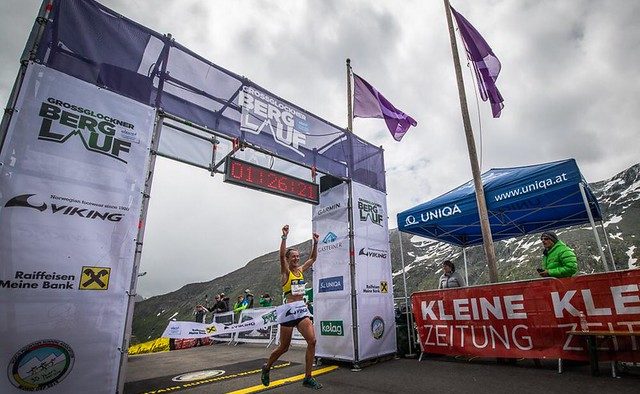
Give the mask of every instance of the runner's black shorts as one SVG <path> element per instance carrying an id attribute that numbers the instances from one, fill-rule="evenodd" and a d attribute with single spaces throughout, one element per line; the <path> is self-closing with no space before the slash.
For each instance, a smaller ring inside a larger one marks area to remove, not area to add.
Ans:
<path id="1" fill-rule="evenodd" d="M 282 323 L 281 322 L 281 326 L 288 327 L 295 327 L 302 321 L 307 318 L 310 318 L 307 316 L 300 318 L 290 321 Z"/>

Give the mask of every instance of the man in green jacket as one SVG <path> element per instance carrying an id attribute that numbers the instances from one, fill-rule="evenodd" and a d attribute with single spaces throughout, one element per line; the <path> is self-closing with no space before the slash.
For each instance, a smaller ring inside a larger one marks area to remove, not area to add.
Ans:
<path id="1" fill-rule="evenodd" d="M 557 235 L 553 232 L 549 231 L 542 234 L 540 238 L 544 247 L 542 263 L 543 268 L 538 270 L 541 277 L 550 277 L 561 278 L 573 276 L 577 271 L 577 259 L 573 250 L 564 243 L 558 239 Z"/>

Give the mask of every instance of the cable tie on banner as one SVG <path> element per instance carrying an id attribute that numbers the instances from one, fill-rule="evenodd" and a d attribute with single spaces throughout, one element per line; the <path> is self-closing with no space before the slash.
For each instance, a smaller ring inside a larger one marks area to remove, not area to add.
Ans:
<path id="1" fill-rule="evenodd" d="M 15 108 L 11 108 L 7 107 L 4 110 L 5 114 L 14 114 L 12 113 L 16 112 Z"/>
<path id="2" fill-rule="evenodd" d="M 124 292 L 130 297 L 134 297 L 137 296 L 137 293 L 130 293 L 128 290 Z"/>
<path id="3" fill-rule="evenodd" d="M 49 21 L 50 20 L 44 17 L 36 17 L 36 22 L 41 25 L 46 25 Z"/>

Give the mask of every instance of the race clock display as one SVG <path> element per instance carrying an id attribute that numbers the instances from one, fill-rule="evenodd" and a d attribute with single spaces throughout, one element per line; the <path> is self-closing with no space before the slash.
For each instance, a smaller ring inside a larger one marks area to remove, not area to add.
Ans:
<path id="1" fill-rule="evenodd" d="M 319 204 L 319 186 L 314 183 L 244 161 L 232 157 L 228 157 L 225 164 L 225 174 L 224 181 L 262 191 L 301 201 L 315 204 Z"/>

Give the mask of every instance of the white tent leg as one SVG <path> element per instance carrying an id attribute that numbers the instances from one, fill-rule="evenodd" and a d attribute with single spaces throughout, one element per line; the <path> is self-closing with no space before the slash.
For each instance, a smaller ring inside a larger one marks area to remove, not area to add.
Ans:
<path id="1" fill-rule="evenodd" d="M 467 286 L 469 286 L 468 272 L 467 261 L 466 252 L 466 248 L 463 247 L 462 249 L 464 262 L 465 276 L 465 281 Z"/>
<path id="2" fill-rule="evenodd" d="M 602 259 L 605 271 L 609 272 L 609 268 L 604 254 L 603 249 L 595 224 L 590 208 L 584 187 L 583 183 L 579 183 L 579 187 L 588 216 L 591 225 L 593 230 L 599 252 Z"/>
<path id="3" fill-rule="evenodd" d="M 614 271 L 617 270 L 617 269 L 614 258 L 612 253 L 612 249 L 609 241 L 609 237 L 604 225 L 604 223 L 601 219 L 600 223 L 604 233 L 605 239 L 611 260 Z"/>
<path id="4" fill-rule="evenodd" d="M 403 281 L 404 289 L 405 305 L 407 313 L 406 315 L 407 323 L 407 336 L 409 343 L 409 352 L 406 356 L 413 356 L 412 348 L 411 343 L 412 345 L 412 335 L 411 324 L 409 314 L 409 310 L 410 312 L 407 290 L 406 274 L 405 269 L 404 256 L 402 242 L 402 234 L 398 228 L 398 235 L 399 239 L 401 260 L 402 268 Z"/>

